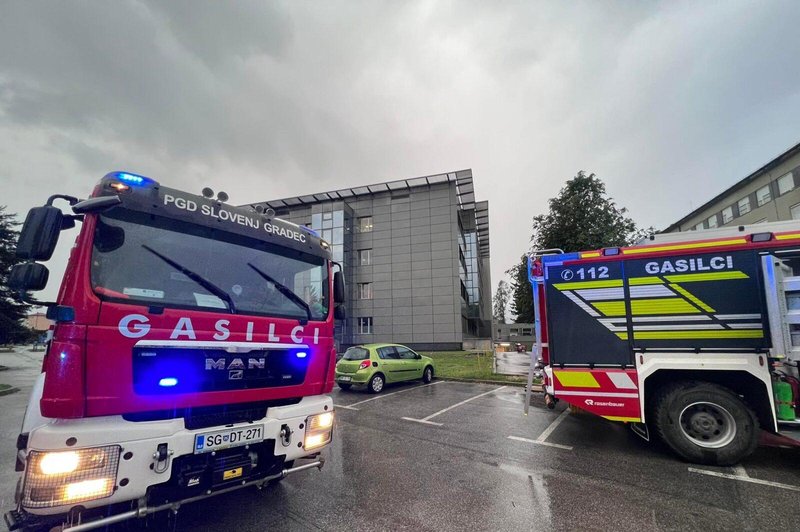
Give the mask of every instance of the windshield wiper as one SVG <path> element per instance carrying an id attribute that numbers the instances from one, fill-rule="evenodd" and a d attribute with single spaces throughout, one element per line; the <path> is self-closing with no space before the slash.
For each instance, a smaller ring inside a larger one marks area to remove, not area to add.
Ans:
<path id="1" fill-rule="evenodd" d="M 275 286 L 278 291 L 300 307 L 307 313 L 308 319 L 304 321 L 300 320 L 301 325 L 305 325 L 308 321 L 312 319 L 312 314 L 309 306 L 306 302 L 290 289 L 273 278 L 249 262 L 246 264 L 257 273 L 261 277 Z"/>
<path id="2" fill-rule="evenodd" d="M 199 274 L 189 269 L 170 258 L 162 254 L 143 243 L 141 247 L 158 257 L 168 264 L 173 267 L 228 304 L 230 313 L 236 313 L 236 309 L 234 301 L 228 293 L 216 285 Z"/>

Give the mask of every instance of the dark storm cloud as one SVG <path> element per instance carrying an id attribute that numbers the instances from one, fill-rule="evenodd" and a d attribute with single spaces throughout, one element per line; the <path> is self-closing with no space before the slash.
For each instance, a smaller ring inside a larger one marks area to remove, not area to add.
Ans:
<path id="1" fill-rule="evenodd" d="M 580 168 L 596 172 L 641 225 L 666 226 L 800 139 L 800 70 L 793 68 L 800 46 L 799 3 L 679 2 L 222 2 L 210 1 L 28 2 L 7 0 L 0 9 L 0 181 L 4 203 L 21 213 L 54 190 L 85 196 L 96 178 L 115 168 L 151 175 L 173 186 L 195 190 L 206 184 L 227 190 L 235 202 L 274 198 L 471 167 L 475 171 L 477 198 L 490 200 L 494 284 L 527 247 L 531 218 Z"/>

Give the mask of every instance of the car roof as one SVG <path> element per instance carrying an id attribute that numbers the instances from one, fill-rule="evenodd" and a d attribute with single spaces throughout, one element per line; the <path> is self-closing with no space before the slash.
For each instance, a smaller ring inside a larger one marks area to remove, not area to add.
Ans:
<path id="1" fill-rule="evenodd" d="M 388 343 L 372 343 L 370 344 L 361 344 L 353 346 L 354 347 L 373 349 L 384 347 L 403 347 L 408 348 L 405 346 L 400 344 Z"/>

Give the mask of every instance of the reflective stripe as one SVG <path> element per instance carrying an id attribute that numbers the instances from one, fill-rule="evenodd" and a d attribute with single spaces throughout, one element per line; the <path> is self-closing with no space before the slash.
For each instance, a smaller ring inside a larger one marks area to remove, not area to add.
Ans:
<path id="1" fill-rule="evenodd" d="M 680 286 L 676 284 L 669 285 L 682 295 L 706 312 L 714 312 L 714 309 Z"/>
<path id="2" fill-rule="evenodd" d="M 676 294 L 666 286 L 662 284 L 656 284 L 658 285 L 630 286 L 630 297 L 633 298 L 659 297 L 660 296 L 674 297 Z"/>
<path id="3" fill-rule="evenodd" d="M 723 325 L 711 323 L 704 324 L 690 324 L 668 325 L 634 325 L 634 331 L 655 330 L 701 330 L 724 329 Z"/>
<path id="4" fill-rule="evenodd" d="M 754 329 L 763 327 L 761 323 L 728 323 L 727 326 L 733 329 L 746 329 L 750 328 Z"/>
<path id="5" fill-rule="evenodd" d="M 663 280 L 658 277 L 633 277 L 628 279 L 628 283 L 632 286 L 639 285 L 645 285 L 660 284 L 664 282 Z"/>
<path id="6" fill-rule="evenodd" d="M 554 283 L 553 286 L 560 290 L 566 290 L 588 288 L 599 288 L 622 287 L 622 280 L 601 280 L 599 281 L 584 281 L 561 283 Z"/>
<path id="7" fill-rule="evenodd" d="M 696 321 L 711 320 L 711 317 L 706 315 L 690 315 L 688 316 L 641 316 L 633 317 L 631 321 L 638 322 L 659 322 L 666 321 L 670 322 L 681 321 Z"/>
<path id="8" fill-rule="evenodd" d="M 567 387 L 598 388 L 600 388 L 600 385 L 590 371 L 554 371 L 554 375 L 562 386 Z"/>
<path id="9" fill-rule="evenodd" d="M 624 291 L 622 287 L 618 287 L 616 288 L 607 288 L 589 289 L 577 290 L 577 294 L 587 301 L 604 300 L 615 300 L 624 298 Z"/>
<path id="10" fill-rule="evenodd" d="M 750 277 L 741 271 L 731 271 L 729 272 L 695 273 L 691 274 L 670 275 L 664 276 L 668 281 L 676 283 L 711 281 L 723 280 L 746 279 Z"/>
<path id="11" fill-rule="evenodd" d="M 634 335 L 636 340 L 669 339 L 731 339 L 754 338 L 763 338 L 763 330 L 726 330 L 704 331 L 672 331 L 658 332 L 654 331 L 644 332 L 635 332 Z"/>
<path id="12" fill-rule="evenodd" d="M 790 233 L 792 234 L 787 234 L 775 235 L 776 240 L 788 240 L 793 239 L 800 238 L 800 233 Z"/>
<path id="13" fill-rule="evenodd" d="M 750 320 L 755 319 L 761 319 L 761 314 L 716 314 L 715 317 L 721 320 L 734 320 L 743 319 L 741 320 L 748 319 Z"/>
<path id="14" fill-rule="evenodd" d="M 663 314 L 695 314 L 701 311 L 684 299 L 680 298 L 664 298 L 662 299 L 651 299 L 631 300 L 631 310 L 633 315 L 652 314 L 656 315 Z"/>
<path id="15" fill-rule="evenodd" d="M 556 396 L 563 395 L 597 397 L 608 397 L 631 398 L 638 398 L 640 394 L 636 393 L 610 392 L 580 391 L 572 391 L 556 390 Z"/>
<path id="16" fill-rule="evenodd" d="M 686 249 L 695 249 L 722 246 L 740 244 L 745 244 L 746 240 L 740 237 L 739 239 L 725 240 L 709 242 L 699 242 L 687 244 L 678 244 L 659 246 L 654 246 L 638 248 L 631 248 L 623 249 L 623 254 L 627 255 L 652 253 L 656 252 L 677 250 Z"/>
<path id="17" fill-rule="evenodd" d="M 601 313 L 606 316 L 625 316 L 626 312 L 625 303 L 624 301 L 614 301 L 610 302 L 599 302 L 593 303 L 593 306 Z"/>
<path id="18" fill-rule="evenodd" d="M 636 390 L 637 386 L 626 372 L 610 372 L 605 373 L 615 386 L 616 388 L 621 389 L 631 389 Z"/>
<path id="19" fill-rule="evenodd" d="M 592 316 L 595 317 L 600 316 L 595 310 L 590 307 L 573 293 L 568 291 L 562 293 L 567 297 Z"/>
<path id="20" fill-rule="evenodd" d="M 581 258 L 591 258 L 600 257 L 602 253 L 598 252 L 584 252 L 582 253 L 581 254 Z"/>
<path id="21" fill-rule="evenodd" d="M 610 416 L 600 416 L 602 417 L 609 420 L 613 421 L 630 422 L 640 422 L 642 418 L 636 417 L 632 417 Z"/>

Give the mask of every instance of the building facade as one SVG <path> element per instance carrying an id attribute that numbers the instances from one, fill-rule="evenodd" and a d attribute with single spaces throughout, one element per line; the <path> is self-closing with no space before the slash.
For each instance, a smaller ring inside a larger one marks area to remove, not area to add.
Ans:
<path id="1" fill-rule="evenodd" d="M 337 325 L 341 347 L 371 342 L 393 342 L 424 350 L 474 349 L 491 346 L 491 284 L 489 262 L 488 201 L 476 202 L 471 169 L 459 171 L 252 204 L 273 209 L 278 217 L 313 229 L 331 244 L 334 259 L 342 264 L 348 289 L 347 319 Z"/>
<path id="2" fill-rule="evenodd" d="M 665 233 L 772 222 L 791 220 L 800 220 L 800 144 L 797 144 L 762 167 L 738 182 L 711 200 L 674 223 L 664 230 Z"/>
<path id="3" fill-rule="evenodd" d="M 534 327 L 534 323 L 499 323 L 494 321 L 494 342 L 496 351 L 515 351 L 520 343 L 527 351 L 531 351 L 535 342 Z"/>

